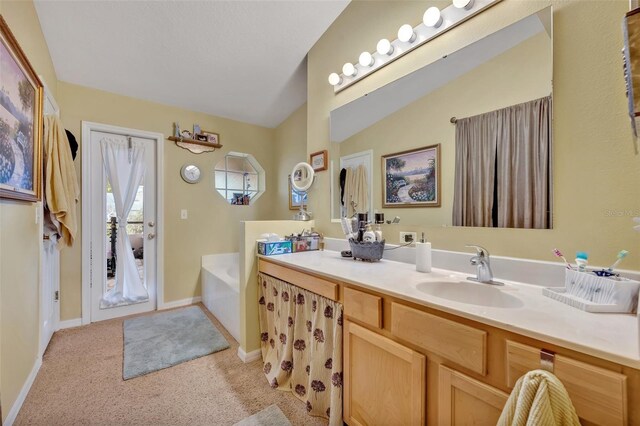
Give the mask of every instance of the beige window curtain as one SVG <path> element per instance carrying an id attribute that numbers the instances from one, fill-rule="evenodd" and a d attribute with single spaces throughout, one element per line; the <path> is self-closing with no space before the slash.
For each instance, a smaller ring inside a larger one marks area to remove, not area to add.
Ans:
<path id="1" fill-rule="evenodd" d="M 552 183 L 550 170 L 551 156 L 551 97 L 549 96 L 476 116 L 457 120 L 456 126 L 456 172 L 454 192 L 453 224 L 459 226 L 487 226 L 517 228 L 550 228 L 551 192 Z"/>
<path id="2" fill-rule="evenodd" d="M 342 425 L 342 306 L 338 303 L 267 275 L 259 274 L 259 315 L 261 334 L 261 348 L 264 366 L 264 372 L 272 388 L 289 391 L 306 404 L 306 409 L 310 415 L 328 418 L 330 425 Z"/>

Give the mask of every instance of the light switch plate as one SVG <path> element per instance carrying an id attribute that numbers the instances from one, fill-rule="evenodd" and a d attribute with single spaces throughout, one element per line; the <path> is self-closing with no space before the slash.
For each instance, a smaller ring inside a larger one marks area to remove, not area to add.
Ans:
<path id="1" fill-rule="evenodd" d="M 181 212 L 181 216 L 180 214 L 181 219 L 188 219 L 188 211 L 186 209 L 182 209 Z"/>

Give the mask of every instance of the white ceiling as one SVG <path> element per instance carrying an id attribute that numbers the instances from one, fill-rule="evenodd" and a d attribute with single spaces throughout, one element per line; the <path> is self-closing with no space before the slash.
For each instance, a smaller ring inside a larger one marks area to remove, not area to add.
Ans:
<path id="1" fill-rule="evenodd" d="M 38 0 L 35 5 L 59 80 L 138 98 L 274 128 L 306 101 L 306 54 L 348 4 L 350 0 L 276 1 L 54 1 Z"/>

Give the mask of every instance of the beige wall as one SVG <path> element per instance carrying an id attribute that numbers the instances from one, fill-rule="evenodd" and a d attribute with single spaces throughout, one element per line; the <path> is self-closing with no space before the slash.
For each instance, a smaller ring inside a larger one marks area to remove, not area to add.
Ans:
<path id="1" fill-rule="evenodd" d="M 36 203 L 29 203 L 0 200 L 0 378 L 0 398 L 3 418 L 6 418 L 33 367 L 38 356 L 39 334 L 39 270 L 42 227 L 35 223 Z M 4 1 L 0 2 L 0 11 L 38 74 L 42 75 L 55 96 L 57 79 L 32 1 Z"/>
<path id="2" fill-rule="evenodd" d="M 455 164 L 455 126 L 450 123 L 450 116 L 467 117 L 547 96 L 551 93 L 551 42 L 546 32 L 542 32 L 487 62 L 351 137 L 340 144 L 334 144 L 334 151 L 341 156 L 372 149 L 374 157 L 373 180 L 373 207 L 385 213 L 388 218 L 400 216 L 403 225 L 439 226 L 452 224 L 452 213 Z M 380 156 L 426 146 L 440 143 L 441 155 L 441 208 L 382 208 L 382 181 Z M 340 191 L 334 191 L 335 197 L 334 206 L 339 206 Z M 339 170 L 335 170 L 335 182 L 338 182 Z"/>
<path id="3" fill-rule="evenodd" d="M 306 149 L 307 127 L 307 106 L 304 104 L 294 112 L 282 123 L 275 130 L 275 138 L 276 144 L 274 169 L 277 176 L 277 201 L 275 207 L 273 219 L 277 219 L 282 220 L 291 219 L 295 212 L 289 209 L 289 194 L 288 175 L 296 164 L 303 161 L 308 161 Z"/>
<path id="4" fill-rule="evenodd" d="M 277 190 L 273 151 L 275 130 L 118 95 L 62 82 L 58 84 L 58 100 L 65 126 L 80 139 L 81 133 L 81 120 L 161 133 L 168 137 L 172 132 L 173 122 L 178 121 L 183 128 L 190 128 L 193 123 L 200 124 L 201 128 L 219 133 L 224 147 L 214 152 L 195 155 L 169 141 L 164 141 L 164 201 L 165 233 L 164 302 L 200 296 L 200 264 L 202 255 L 235 251 L 239 249 L 240 221 L 272 218 L 275 196 Z M 213 188 L 213 172 L 215 165 L 230 151 L 251 153 L 266 171 L 267 192 L 251 206 L 231 206 Z M 62 254 L 61 320 L 81 317 L 81 249 L 79 244 Z M 193 185 L 186 184 L 180 177 L 180 167 L 186 163 L 193 163 L 199 166 L 205 175 L 199 184 Z M 180 220 L 180 209 L 188 209 L 188 220 Z M 76 159 L 76 168 L 80 175 L 81 151 Z M 84 142 L 80 141 L 80 152 Z"/>
<path id="5" fill-rule="evenodd" d="M 622 77 L 620 51 L 622 44 L 621 20 L 628 8 L 627 1 L 504 1 L 336 95 L 327 83 L 328 74 L 339 69 L 344 62 L 355 60 L 361 51 L 373 49 L 377 40 L 383 37 L 393 39 L 398 26 L 405 22 L 416 24 L 431 1 L 400 2 L 388 1 L 371 2 L 353 1 L 308 54 L 308 153 L 329 148 L 329 111 L 436 60 L 445 54 L 517 21 L 551 4 L 554 8 L 554 165 L 554 230 L 530 230 L 463 228 L 428 228 L 427 232 L 435 248 L 463 251 L 465 242 L 484 244 L 493 254 L 552 261 L 551 248 L 558 247 L 566 253 L 582 250 L 589 251 L 591 263 L 602 265 L 612 262 L 620 249 L 637 247 L 638 236 L 631 229 L 631 216 L 640 214 L 640 159 L 635 154 L 626 108 L 624 81 Z M 341 236 L 340 226 L 330 223 L 328 174 L 319 174 L 309 197 L 319 230 L 333 236 Z M 633 269 L 640 269 L 640 253 L 632 253 L 623 266 Z M 397 240 L 396 230 L 422 230 L 415 226 L 401 226 L 386 234 Z"/>

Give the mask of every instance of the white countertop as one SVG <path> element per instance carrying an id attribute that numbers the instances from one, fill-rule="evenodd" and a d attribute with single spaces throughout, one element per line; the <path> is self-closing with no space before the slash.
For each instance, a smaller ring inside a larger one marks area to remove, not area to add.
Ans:
<path id="1" fill-rule="evenodd" d="M 542 295 L 542 287 L 538 286 L 504 281 L 506 286 L 496 287 L 492 286 L 492 290 L 503 292 L 518 299 L 515 308 L 482 306 L 450 300 L 420 291 L 429 286 L 428 282 L 452 283 L 466 280 L 467 274 L 434 268 L 431 273 L 420 273 L 415 270 L 415 265 L 387 260 L 373 263 L 358 261 L 341 257 L 339 252 L 324 250 L 263 257 L 267 260 L 369 289 L 506 330 L 638 369 L 640 369 L 639 327 L 637 316 L 629 314 L 598 314 L 585 312 L 549 298 Z M 483 286 L 488 284 L 471 284 Z M 512 301 L 512 297 L 504 296 Z"/>

